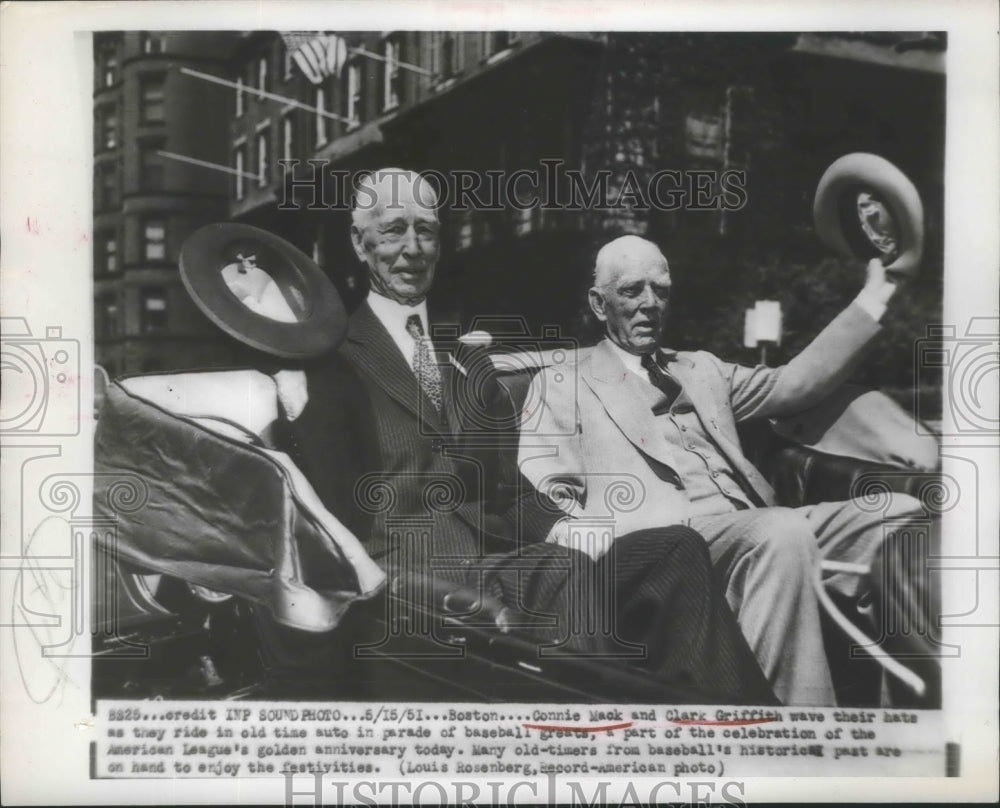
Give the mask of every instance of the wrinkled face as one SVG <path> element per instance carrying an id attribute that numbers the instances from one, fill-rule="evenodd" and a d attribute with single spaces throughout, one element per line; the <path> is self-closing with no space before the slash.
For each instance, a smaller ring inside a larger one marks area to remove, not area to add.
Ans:
<path id="1" fill-rule="evenodd" d="M 362 213 L 360 223 L 351 226 L 352 242 L 358 258 L 367 264 L 373 289 L 398 302 L 412 304 L 423 300 L 432 285 L 436 263 L 439 255 L 439 222 L 427 187 L 404 180 L 375 186 L 368 197 L 370 208 Z"/>
<path id="2" fill-rule="evenodd" d="M 665 327 L 671 283 L 667 261 L 659 253 L 627 257 L 600 274 L 599 281 L 589 292 L 590 304 L 596 316 L 604 323 L 608 337 L 621 348 L 630 353 L 639 355 L 652 352 L 658 347 Z"/>

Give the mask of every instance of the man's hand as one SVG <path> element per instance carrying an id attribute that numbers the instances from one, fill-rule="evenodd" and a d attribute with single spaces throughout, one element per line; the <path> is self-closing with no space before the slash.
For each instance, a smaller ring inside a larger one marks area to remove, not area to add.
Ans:
<path id="1" fill-rule="evenodd" d="M 882 305 L 886 305 L 896 290 L 897 282 L 891 278 L 880 258 L 873 258 L 868 263 L 866 270 L 866 283 L 862 293 L 869 294 Z"/>
<path id="2" fill-rule="evenodd" d="M 304 371 L 296 369 L 282 369 L 275 373 L 273 377 L 276 387 L 277 396 L 288 420 L 293 421 L 302 413 L 308 401 L 307 379 Z"/>
<path id="3" fill-rule="evenodd" d="M 885 267 L 879 258 L 873 258 L 868 263 L 866 270 L 867 279 L 865 285 L 856 298 L 856 302 L 870 314 L 876 321 L 880 320 L 890 299 L 895 292 L 898 284 L 890 278 Z"/>
<path id="4" fill-rule="evenodd" d="M 575 520 L 571 517 L 564 517 L 554 524 L 546 538 L 546 541 L 581 551 L 596 561 L 610 549 L 611 537 L 604 532 L 589 530 L 573 530 Z"/>

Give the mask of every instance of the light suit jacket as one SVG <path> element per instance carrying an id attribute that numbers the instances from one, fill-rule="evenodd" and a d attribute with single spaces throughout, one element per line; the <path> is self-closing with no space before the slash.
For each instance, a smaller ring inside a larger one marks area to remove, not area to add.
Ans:
<path id="1" fill-rule="evenodd" d="M 617 537 L 636 530 L 677 523 L 687 517 L 687 497 L 673 484 L 674 452 L 656 416 L 660 405 L 644 381 L 628 370 L 606 340 L 578 360 L 575 375 L 547 368 L 537 373 L 525 402 L 541 411 L 524 413 L 524 422 L 533 428 L 522 430 L 519 461 L 522 472 L 536 487 L 550 495 L 567 514 L 584 519 L 613 520 Z M 749 419 L 788 415 L 813 406 L 848 377 L 881 326 L 855 302 L 838 315 L 801 353 L 781 368 L 747 367 L 723 361 L 708 352 L 663 352 L 671 372 L 680 383 L 708 438 L 726 459 L 749 497 L 759 506 L 774 505 L 774 490 L 741 451 L 736 424 Z"/>

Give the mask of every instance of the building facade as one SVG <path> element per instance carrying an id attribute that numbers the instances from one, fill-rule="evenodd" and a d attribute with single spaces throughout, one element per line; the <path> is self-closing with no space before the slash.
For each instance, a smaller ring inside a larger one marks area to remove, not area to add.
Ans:
<path id="1" fill-rule="evenodd" d="M 664 246 L 686 305 L 674 313 L 671 341 L 680 347 L 703 346 L 743 361 L 754 358 L 741 345 L 743 311 L 757 297 L 786 298 L 787 356 L 799 348 L 816 321 L 847 301 L 857 269 L 839 266 L 812 231 L 812 195 L 825 166 L 850 151 L 875 151 L 898 165 L 917 183 L 928 211 L 926 275 L 910 301 L 912 323 L 887 323 L 902 346 L 939 311 L 942 268 L 944 37 L 915 33 L 865 35 L 624 33 L 571 35 L 535 32 L 407 32 L 345 34 L 346 58 L 339 72 L 315 86 L 301 73 L 279 34 L 260 32 L 247 36 L 234 56 L 231 77 L 242 85 L 232 104 L 230 165 L 255 175 L 236 179 L 230 189 L 233 217 L 274 230 L 315 256 L 351 305 L 363 295 L 366 281 L 348 239 L 350 187 L 320 174 L 369 170 L 386 165 L 469 175 L 469 185 L 488 190 L 490 173 L 534 172 L 543 188 L 524 177 L 498 206 L 443 206 L 443 248 L 434 300 L 446 312 L 458 312 L 465 327 L 481 312 L 522 318 L 534 334 L 548 324 L 581 336 L 589 329 L 583 304 L 592 257 L 600 244 L 621 233 L 643 233 Z M 263 89 L 330 113 L 330 117 L 254 95 Z M 718 177 L 735 172 L 736 193 L 723 196 Z M 657 184 L 659 199 L 651 199 L 651 184 L 666 170 L 680 177 Z M 910 364 L 907 357 L 890 356 L 876 370 Z M 586 196 L 596 185 L 608 192 L 601 200 Z M 564 174 L 579 172 L 576 189 Z M 813 286 L 816 300 L 804 300 Z"/>
<path id="2" fill-rule="evenodd" d="M 196 187 L 171 216 L 184 209 L 193 224 L 225 217 L 272 230 L 314 257 L 352 308 L 366 293 L 366 277 L 349 241 L 351 181 L 361 171 L 392 165 L 438 173 L 452 185 L 441 211 L 443 242 L 432 304 L 466 329 L 484 312 L 497 335 L 524 329 L 537 336 L 548 325 L 585 340 L 594 330 L 583 305 L 595 251 L 620 233 L 640 233 L 660 243 L 670 261 L 677 303 L 671 314 L 669 339 L 676 348 L 703 347 L 736 361 L 756 360 L 742 345 L 743 311 L 760 298 L 782 301 L 787 337 L 772 355 L 776 362 L 790 357 L 856 291 L 859 271 L 831 256 L 812 231 L 812 195 L 824 168 L 852 150 L 880 153 L 914 179 L 927 207 L 925 268 L 904 302 L 886 321 L 887 345 L 866 370 L 871 381 L 903 389 L 914 383 L 910 347 L 940 315 L 943 243 L 944 36 L 929 34 L 747 34 L 380 31 L 341 33 L 330 53 L 333 71 L 316 84 L 300 68 L 293 51 L 307 38 L 257 31 L 226 35 L 225 45 L 198 52 L 228 84 L 169 76 L 164 91 L 188 94 L 161 125 L 172 149 L 221 164 L 227 172 L 176 165 Z M 143 337 L 144 288 L 163 286 L 186 225 L 174 222 L 163 266 L 135 253 L 160 231 L 145 229 L 139 199 L 125 194 L 119 261 L 130 261 L 125 333 Z M 142 33 L 122 36 L 134 72 L 153 70 L 160 56 L 144 53 Z M 172 298 L 173 317 L 161 344 L 178 346 L 195 335 Z M 101 88 L 95 96 L 95 118 L 115 92 L 148 93 L 140 74 L 129 86 Z M 125 180 L 144 166 L 142 147 L 124 146 Z M 107 155 L 95 156 L 95 194 L 104 188 Z M 455 186 L 463 183 L 477 191 L 461 205 Z M 138 117 L 141 137 L 160 137 Z"/>
<path id="3" fill-rule="evenodd" d="M 194 306 L 183 287 L 178 270 L 179 251 L 187 235 L 204 224 L 229 218 L 229 175 L 165 156 L 164 152 L 225 164 L 228 153 L 225 110 L 229 95 L 226 88 L 198 80 L 182 72 L 182 68 L 222 74 L 234 35 L 194 32 L 98 32 L 94 38 L 94 294 L 96 358 L 111 376 L 128 373 L 228 364 L 230 347 Z"/>
<path id="4" fill-rule="evenodd" d="M 302 74 L 280 36 L 262 32 L 246 37 L 234 59 L 231 76 L 238 85 L 232 104 L 230 165 L 238 171 L 231 184 L 232 218 L 277 232 L 316 258 L 351 306 L 364 294 L 366 280 L 349 242 L 351 182 L 362 171 L 393 165 L 449 175 L 462 171 L 480 188 L 478 199 L 487 198 L 485 173 L 538 169 L 543 158 L 559 159 L 568 167 L 580 166 L 581 136 L 602 46 L 599 37 L 518 32 L 408 32 L 344 34 L 347 56 L 338 73 L 315 85 Z M 550 300 L 537 264 L 566 264 L 559 242 L 575 250 L 582 222 L 578 215 L 549 216 L 537 207 L 518 211 L 495 197 L 487 210 L 456 211 L 451 204 L 442 205 L 443 252 L 435 285 L 435 302 L 450 313 L 479 311 L 526 316 L 532 324 L 559 313 L 545 312 Z M 326 112 L 328 117 L 259 95 L 263 89 Z M 534 191 L 530 177 L 517 188 L 522 199 L 530 200 Z M 520 307 L 536 298 L 547 301 L 532 312 Z M 526 262 L 521 253 L 537 255 Z M 534 286 L 526 297 L 524 285 Z M 242 176 L 248 166 L 253 177 Z"/>

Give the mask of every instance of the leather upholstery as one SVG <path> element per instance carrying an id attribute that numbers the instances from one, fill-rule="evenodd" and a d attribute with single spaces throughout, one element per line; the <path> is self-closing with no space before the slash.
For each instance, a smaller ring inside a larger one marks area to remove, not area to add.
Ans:
<path id="1" fill-rule="evenodd" d="M 116 384 L 111 385 L 104 402 L 95 439 L 95 467 L 94 514 L 116 525 L 115 532 L 100 534 L 100 548 L 141 569 L 169 575 L 209 589 L 239 595 L 270 610 L 278 623 L 312 631 L 331 630 L 352 602 L 372 596 L 382 585 L 385 576 L 364 552 L 357 540 L 324 508 L 304 478 L 284 454 L 251 443 L 253 432 L 221 415 L 197 420 L 168 411 Z M 134 498 L 123 497 L 123 481 L 135 481 Z M 141 387 L 149 389 L 157 385 L 151 380 Z M 221 423 L 223 430 L 204 428 Z"/>

